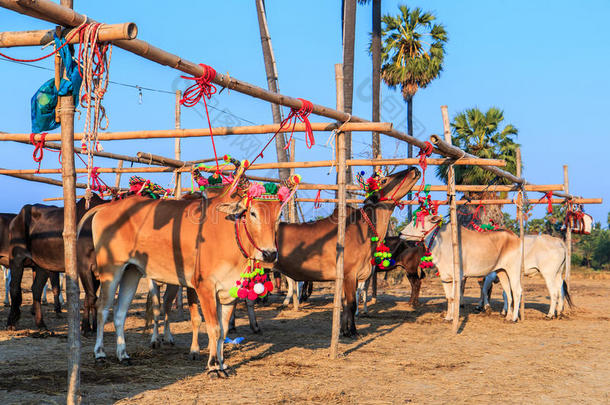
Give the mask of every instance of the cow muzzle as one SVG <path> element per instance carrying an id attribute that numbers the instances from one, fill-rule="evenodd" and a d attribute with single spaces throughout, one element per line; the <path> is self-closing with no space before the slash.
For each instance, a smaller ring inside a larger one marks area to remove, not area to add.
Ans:
<path id="1" fill-rule="evenodd" d="M 270 263 L 274 263 L 277 261 L 278 253 L 277 255 L 277 250 L 263 250 L 262 253 L 262 257 L 264 262 Z"/>

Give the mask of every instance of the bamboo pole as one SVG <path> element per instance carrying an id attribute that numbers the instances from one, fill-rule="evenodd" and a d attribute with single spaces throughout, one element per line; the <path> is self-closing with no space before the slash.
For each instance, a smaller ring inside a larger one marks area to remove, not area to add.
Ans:
<path id="1" fill-rule="evenodd" d="M 454 334 L 458 333 L 459 326 L 460 306 L 461 284 L 462 278 L 460 264 L 461 266 L 458 231 L 459 233 L 459 226 L 457 218 L 456 190 L 455 183 L 455 175 L 453 165 L 449 165 L 447 174 L 448 182 L 448 189 L 447 196 L 450 206 L 450 219 L 453 260 L 453 316 L 452 329 Z M 451 144 L 451 139 L 450 124 L 448 114 L 447 106 L 443 105 L 441 108 L 443 122 L 445 143 Z"/>
<path id="2" fill-rule="evenodd" d="M 137 157 L 147 164 L 156 164 L 156 165 L 169 167 L 178 168 L 185 166 L 185 162 L 176 159 L 164 157 L 158 155 L 145 152 L 137 152 Z M 175 139 L 179 142 L 179 137 Z M 179 152 L 179 145 L 178 150 Z M 176 144 L 175 147 L 176 150 Z"/>
<path id="3" fill-rule="evenodd" d="M 78 282 L 76 240 L 76 198 L 75 187 L 76 183 L 74 153 L 74 116 L 75 108 L 72 95 L 60 96 L 61 102 L 60 117 L 61 121 L 62 171 L 64 206 L 64 222 L 63 233 L 66 291 L 68 306 L 68 373 L 67 396 L 66 401 L 68 405 L 80 404 L 80 352 L 81 348 L 80 333 L 79 286 Z M 72 8 L 72 0 L 61 0 L 62 6 Z"/>
<path id="4" fill-rule="evenodd" d="M 33 31 L 0 32 L 0 48 L 4 48 L 24 46 L 36 46 L 45 45 L 53 41 L 53 35 L 55 30 L 37 30 Z M 119 40 L 130 40 L 136 38 L 138 30 L 136 24 L 132 22 L 118 24 L 105 24 L 100 27 L 98 33 L 98 41 L 105 42 Z M 64 38 L 70 38 L 68 43 L 75 44 L 79 42 L 79 36 L 74 34 L 75 29 L 71 29 L 64 34 Z"/>
<path id="5" fill-rule="evenodd" d="M 120 183 L 122 174 L 121 172 L 117 172 L 115 178 L 115 188 L 117 189 L 120 187 Z M 117 166 L 118 169 L 122 169 L 124 164 L 123 160 L 119 160 Z"/>
<path id="6" fill-rule="evenodd" d="M 182 93 L 180 90 L 176 90 L 175 97 L 175 129 L 181 129 L 181 107 L 180 100 L 182 97 Z M 182 194 L 181 172 L 175 170 L 175 176 L 176 180 L 175 185 L 174 196 L 178 199 Z M 176 161 L 180 161 L 181 157 L 181 142 L 180 138 L 174 138 L 174 152 Z"/>
<path id="7" fill-rule="evenodd" d="M 516 200 L 505 199 L 501 200 L 457 200 L 455 205 L 499 205 L 516 204 Z M 302 197 L 295 200 L 301 202 L 335 203 L 339 201 L 334 198 L 323 198 L 319 199 Z M 598 198 L 592 199 L 576 198 L 570 201 L 579 204 L 602 204 L 604 199 Z M 413 200 L 401 200 L 399 204 L 410 205 L 418 205 L 420 202 Z M 353 204 L 358 204 L 363 202 L 363 199 L 348 199 L 346 203 Z M 449 200 L 434 200 L 434 203 L 440 205 L 450 205 Z M 563 199 L 552 199 L 552 204 L 561 204 L 566 201 Z M 547 204 L 547 200 L 541 201 L 531 201 L 530 199 L 529 204 Z"/>
<path id="8" fill-rule="evenodd" d="M 517 208 L 517 217 L 519 225 L 520 249 L 520 282 L 522 289 L 519 311 L 520 311 L 521 320 L 525 320 L 524 295 L 524 289 L 525 259 L 525 216 L 523 210 L 523 206 L 525 199 L 524 193 L 522 190 L 518 192 L 518 199 L 519 203 L 516 204 Z M 521 150 L 519 146 L 516 151 L 516 174 L 520 179 L 522 176 L 522 163 Z"/>
<path id="9" fill-rule="evenodd" d="M 519 191 L 519 186 L 500 186 L 492 187 L 480 185 L 456 185 L 456 192 L 479 192 L 484 190 L 487 191 L 500 191 L 504 192 Z M 301 183 L 298 189 L 305 190 L 337 190 L 338 186 L 337 185 L 325 184 Z M 563 185 L 526 185 L 526 191 L 538 191 L 543 192 L 564 190 Z M 433 192 L 440 191 L 446 192 L 449 188 L 444 185 L 431 185 L 429 190 Z M 347 185 L 347 190 L 361 190 L 361 187 L 356 185 Z M 279 182 L 279 179 L 267 178 L 258 178 L 270 182 Z M 248 176 L 251 178 L 256 179 L 254 177 Z"/>
<path id="10" fill-rule="evenodd" d="M 571 228 L 568 224 L 566 227 L 566 237 L 565 235 L 566 251 L 565 281 L 568 293 L 570 290 L 570 279 L 571 269 L 572 247 L 572 233 Z M 563 165 L 564 187 L 565 193 L 569 194 L 569 186 L 568 165 Z M 572 200 L 572 202 L 577 202 L 576 200 Z"/>
<path id="11" fill-rule="evenodd" d="M 103 132 L 98 134 L 99 141 L 118 140 L 172 138 L 210 137 L 210 128 L 197 128 L 194 129 L 139 130 L 135 131 L 109 132 Z M 292 132 L 292 125 L 280 129 L 280 124 L 266 124 L 262 125 L 227 127 L 220 127 L 212 128 L 212 136 L 247 135 L 262 135 L 267 134 Z M 344 126 L 354 132 L 362 132 L 376 130 L 386 130 L 393 127 L 391 123 L 348 123 Z M 0 136 L 0 141 L 15 141 L 30 142 L 30 133 L 2 133 Z M 336 123 L 321 123 L 311 122 L 312 131 L 319 132 L 328 132 L 336 129 L 342 124 Z M 51 133 L 44 136 L 47 141 L 55 141 L 60 140 L 60 134 Z M 304 132 L 306 128 L 304 123 L 296 123 L 294 132 Z M 75 140 L 82 140 L 85 133 L 75 133 Z M 38 141 L 41 139 L 41 135 L 36 133 L 35 140 Z"/>
<path id="12" fill-rule="evenodd" d="M 330 356 L 333 360 L 338 357 L 338 348 L 341 318 L 342 297 L 344 270 L 344 254 L 346 223 L 346 141 L 344 132 L 336 133 L 338 158 L 337 162 L 338 204 L 338 220 L 336 254 L 336 276 L 333 303 L 332 331 L 331 335 Z M 335 75 L 338 91 L 343 91 L 342 86 L 340 87 L 341 76 L 336 73 L 343 68 L 341 64 L 335 64 Z"/>

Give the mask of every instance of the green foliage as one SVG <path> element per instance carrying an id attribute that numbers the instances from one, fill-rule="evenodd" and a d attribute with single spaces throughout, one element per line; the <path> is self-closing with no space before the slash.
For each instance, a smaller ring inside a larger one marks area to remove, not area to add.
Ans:
<path id="1" fill-rule="evenodd" d="M 431 13 L 423 11 L 419 8 L 411 9 L 404 5 L 400 5 L 398 16 L 384 15 L 382 19 L 382 60 L 381 77 L 390 88 L 400 87 L 405 100 L 410 100 L 419 88 L 424 88 L 440 75 L 445 53 L 444 46 L 448 38 L 447 34 L 443 25 L 435 23 L 436 17 Z"/>
<path id="2" fill-rule="evenodd" d="M 452 129 L 452 143 L 467 152 L 482 158 L 504 159 L 507 163 L 505 170 L 516 175 L 516 150 L 520 145 L 514 141 L 519 131 L 509 123 L 501 129 L 501 124 L 504 119 L 503 111 L 496 107 L 492 107 L 485 113 L 475 107 L 466 110 L 455 117 L 451 125 Z M 455 166 L 456 184 L 490 184 L 496 176 L 490 172 L 475 166 Z M 436 174 L 442 181 L 447 182 L 447 166 L 437 166 Z M 508 180 L 499 179 L 496 184 L 509 184 Z"/>
<path id="3" fill-rule="evenodd" d="M 503 212 L 503 218 L 504 228 L 508 230 L 510 230 L 517 234 L 519 233 L 519 226 L 518 222 L 507 213 Z"/>

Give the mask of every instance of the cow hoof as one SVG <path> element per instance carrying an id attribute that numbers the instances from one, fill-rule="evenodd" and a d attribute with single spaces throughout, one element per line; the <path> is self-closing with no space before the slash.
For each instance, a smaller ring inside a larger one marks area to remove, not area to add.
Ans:
<path id="1" fill-rule="evenodd" d="M 228 367 L 224 369 L 223 372 L 224 373 L 226 377 L 231 377 L 236 375 L 237 374 L 235 370 L 232 368 Z"/>
<path id="2" fill-rule="evenodd" d="M 120 360 L 119 363 L 124 366 L 131 366 L 132 364 L 131 358 L 128 357 Z"/>
<path id="3" fill-rule="evenodd" d="M 197 352 L 190 352 L 189 355 L 189 360 L 196 361 L 200 360 L 201 358 L 200 354 Z"/>
<path id="4" fill-rule="evenodd" d="M 553 320 L 554 318 L 553 316 L 545 315 L 544 319 L 548 321 Z"/>
<path id="5" fill-rule="evenodd" d="M 257 329 L 253 329 L 251 328 L 252 333 L 255 334 L 260 334 L 261 332 L 261 331 L 260 327 L 255 328 Z"/>
<path id="6" fill-rule="evenodd" d="M 55 308 L 55 312 L 56 314 L 60 314 L 62 313 L 62 309 L 60 306 L 59 308 Z"/>
<path id="7" fill-rule="evenodd" d="M 16 331 L 17 329 L 15 325 L 8 325 L 7 328 L 8 331 Z"/>
<path id="8" fill-rule="evenodd" d="M 157 340 L 151 342 L 151 348 L 154 349 L 159 349 L 161 347 L 161 343 Z"/>
<path id="9" fill-rule="evenodd" d="M 173 338 L 171 339 L 165 340 L 164 338 L 163 342 L 166 346 L 167 345 L 175 346 L 175 342 Z"/>
<path id="10" fill-rule="evenodd" d="M 207 374 L 210 379 L 224 379 L 229 377 L 229 376 L 225 370 L 209 370 Z"/>
<path id="11" fill-rule="evenodd" d="M 106 357 L 96 357 L 95 360 L 95 364 L 97 365 L 101 365 L 106 364 Z"/>
<path id="12" fill-rule="evenodd" d="M 234 327 L 230 328 L 229 327 L 228 333 L 236 333 L 236 328 Z"/>

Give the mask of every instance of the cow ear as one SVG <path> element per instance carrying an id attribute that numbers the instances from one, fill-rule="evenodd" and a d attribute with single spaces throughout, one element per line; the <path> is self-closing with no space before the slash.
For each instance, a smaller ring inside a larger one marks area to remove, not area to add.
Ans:
<path id="1" fill-rule="evenodd" d="M 226 213 L 230 215 L 234 215 L 238 216 L 242 214 L 246 209 L 245 203 L 244 205 L 242 200 L 238 202 L 228 203 L 224 203 L 220 204 L 217 206 L 217 210 Z"/>
<path id="2" fill-rule="evenodd" d="M 438 215 L 435 215 L 431 217 L 431 222 L 433 223 L 437 223 L 441 221 L 442 217 Z"/>

